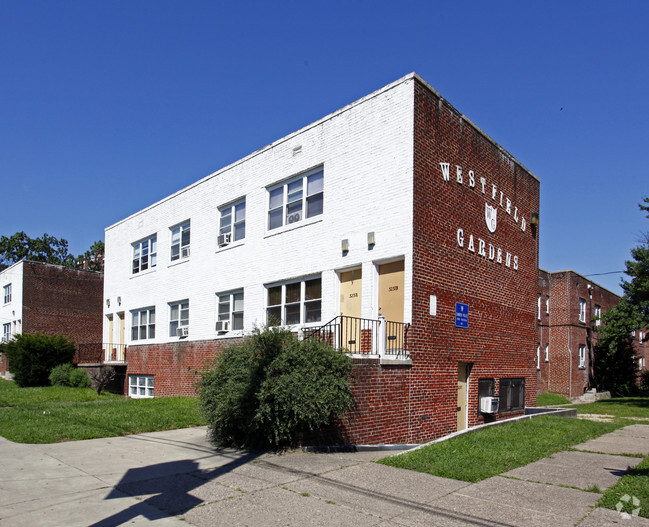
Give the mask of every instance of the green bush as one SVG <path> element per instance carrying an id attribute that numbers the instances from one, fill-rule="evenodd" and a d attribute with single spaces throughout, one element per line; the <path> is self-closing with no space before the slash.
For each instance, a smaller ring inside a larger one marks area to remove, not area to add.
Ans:
<path id="1" fill-rule="evenodd" d="M 91 381 L 86 370 L 79 368 L 74 368 L 70 374 L 70 384 L 72 387 L 83 388 L 89 388 L 91 385 Z"/>
<path id="2" fill-rule="evenodd" d="M 313 432 L 331 424 L 351 407 L 353 402 L 349 380 L 352 362 L 347 355 L 325 344 L 300 340 L 286 329 L 266 328 L 255 332 L 243 342 L 226 347 L 211 369 L 204 373 L 199 386 L 200 408 L 207 422 L 212 439 L 220 445 L 244 448 L 279 448 L 295 444 L 304 433 Z"/>
<path id="3" fill-rule="evenodd" d="M 61 364 L 53 368 L 49 376 L 49 380 L 52 386 L 71 386 L 71 374 L 74 370 L 74 366 L 70 363 Z"/>
<path id="4" fill-rule="evenodd" d="M 649 369 L 645 368 L 640 372 L 640 384 L 642 389 L 646 391 L 649 391 Z"/>
<path id="5" fill-rule="evenodd" d="M 75 352 L 75 344 L 61 335 L 50 336 L 37 333 L 35 334 L 21 334 L 1 346 L 0 351 L 5 352 L 9 363 L 9 368 L 17 385 L 21 387 L 32 386 L 46 386 L 50 385 L 49 376 L 53 368 L 58 365 L 72 362 Z"/>

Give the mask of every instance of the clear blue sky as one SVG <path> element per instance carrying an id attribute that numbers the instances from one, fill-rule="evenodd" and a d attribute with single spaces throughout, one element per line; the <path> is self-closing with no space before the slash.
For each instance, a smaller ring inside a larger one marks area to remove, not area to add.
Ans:
<path id="1" fill-rule="evenodd" d="M 337 1 L 191 1 L 144 0 L 68 1 L 0 0 L 0 235 L 23 230 L 33 237 L 46 233 L 69 240 L 71 253 L 82 253 L 104 234 L 104 228 L 255 150 L 415 70 L 457 108 L 541 179 L 541 267 L 550 270 L 573 269 L 583 274 L 619 271 L 649 225 L 636 203 L 649 194 L 649 2 L 643 1 Z M 621 275 L 604 275 L 592 279 L 617 292 Z"/>

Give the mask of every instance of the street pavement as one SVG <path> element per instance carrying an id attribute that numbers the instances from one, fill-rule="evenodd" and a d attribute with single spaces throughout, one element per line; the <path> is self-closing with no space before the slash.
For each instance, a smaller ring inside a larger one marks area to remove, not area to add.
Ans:
<path id="1" fill-rule="evenodd" d="M 473 484 L 371 463 L 395 452 L 371 451 L 320 454 L 296 451 L 280 454 L 242 452 L 215 448 L 207 440 L 205 427 L 120 437 L 44 445 L 15 444 L 0 437 L 0 525 L 25 527 L 146 525 L 167 526 L 513 526 L 649 526 L 649 520 L 637 517 L 624 517 L 617 511 L 594 507 L 602 493 L 649 454 L 649 425 L 638 424 L 621 429 L 534 463 Z"/>

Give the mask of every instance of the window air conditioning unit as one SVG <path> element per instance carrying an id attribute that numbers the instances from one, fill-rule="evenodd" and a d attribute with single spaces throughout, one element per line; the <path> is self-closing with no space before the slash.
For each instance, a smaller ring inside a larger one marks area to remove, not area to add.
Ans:
<path id="1" fill-rule="evenodd" d="M 177 330 L 177 335 L 180 337 L 187 337 L 189 333 L 189 327 L 187 326 L 182 326 L 184 327 L 179 327 Z"/>
<path id="2" fill-rule="evenodd" d="M 226 246 L 231 243 L 231 233 L 225 233 L 227 234 L 222 234 L 218 236 L 217 242 L 219 247 L 222 247 Z"/>
<path id="3" fill-rule="evenodd" d="M 4 336 L 3 335 L 0 339 L 0 343 L 4 343 L 8 342 L 8 337 Z"/>
<path id="4" fill-rule="evenodd" d="M 499 409 L 499 397 L 482 397 L 480 400 L 480 409 L 481 413 L 485 413 L 490 414 L 497 413 Z"/>
<path id="5" fill-rule="evenodd" d="M 189 257 L 190 253 L 190 248 L 188 247 L 184 247 L 186 248 L 182 248 L 181 253 L 181 257 L 184 258 Z"/>
<path id="6" fill-rule="evenodd" d="M 219 332 L 225 332 L 229 331 L 230 322 L 228 321 L 217 321 L 216 324 L 216 331 Z"/>
<path id="7" fill-rule="evenodd" d="M 287 216 L 287 224 L 290 224 L 301 221 L 301 217 L 302 215 L 301 211 L 290 214 L 290 215 Z"/>

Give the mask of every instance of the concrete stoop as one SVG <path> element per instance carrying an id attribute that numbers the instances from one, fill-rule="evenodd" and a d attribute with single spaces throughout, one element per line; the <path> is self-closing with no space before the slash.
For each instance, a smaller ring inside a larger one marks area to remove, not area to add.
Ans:
<path id="1" fill-rule="evenodd" d="M 611 399 L 611 394 L 607 391 L 599 392 L 595 389 L 591 389 L 586 391 L 583 395 L 572 399 L 572 402 L 581 402 L 586 403 L 595 402 L 599 400 L 606 399 Z"/>

